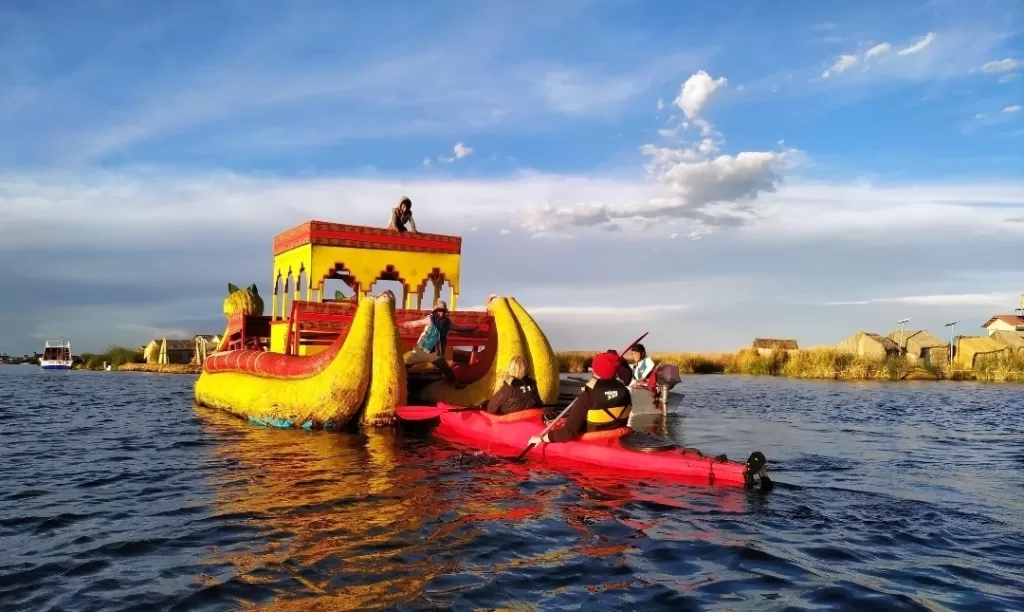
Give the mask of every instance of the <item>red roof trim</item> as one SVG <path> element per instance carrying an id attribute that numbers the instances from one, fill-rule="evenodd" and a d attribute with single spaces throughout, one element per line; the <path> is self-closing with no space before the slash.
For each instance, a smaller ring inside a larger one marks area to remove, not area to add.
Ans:
<path id="1" fill-rule="evenodd" d="M 275 236 L 273 246 L 274 256 L 306 244 L 419 252 L 461 254 L 462 237 L 437 234 L 401 232 L 380 228 L 314 221 L 309 221 L 285 231 Z"/>

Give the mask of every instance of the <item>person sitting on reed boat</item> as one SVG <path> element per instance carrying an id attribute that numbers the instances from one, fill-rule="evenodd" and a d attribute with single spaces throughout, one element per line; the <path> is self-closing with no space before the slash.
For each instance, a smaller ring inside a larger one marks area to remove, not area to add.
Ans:
<path id="1" fill-rule="evenodd" d="M 447 303 L 439 300 L 430 315 L 417 320 L 404 322 L 399 324 L 399 328 L 414 328 L 420 326 L 425 326 L 415 346 L 403 356 L 406 367 L 419 364 L 430 362 L 439 370 L 446 381 L 460 389 L 466 386 L 456 381 L 454 373 L 445 358 L 448 334 L 452 331 L 463 332 L 471 332 L 476 330 L 478 326 L 461 326 L 456 324 L 450 319 Z"/>
<path id="2" fill-rule="evenodd" d="M 497 415 L 502 415 L 542 406 L 543 402 L 540 397 L 536 381 L 527 375 L 526 361 L 521 355 L 516 355 L 509 361 L 508 373 L 501 386 L 486 403 L 486 412 Z"/>
<path id="3" fill-rule="evenodd" d="M 543 436 L 535 436 L 530 439 L 530 444 L 567 442 L 578 438 L 586 432 L 601 431 L 627 426 L 632 406 L 630 389 L 616 377 L 616 370 L 619 365 L 618 354 L 600 353 L 594 356 L 592 363 L 593 378 L 584 385 L 583 390 L 573 403 L 561 427 L 556 427 Z"/>
<path id="4" fill-rule="evenodd" d="M 392 209 L 388 229 L 403 232 L 410 231 L 418 234 L 411 209 L 411 201 L 408 197 L 404 197 L 400 202 L 398 206 Z"/>
<path id="5" fill-rule="evenodd" d="M 647 387 L 647 378 L 655 371 L 655 363 L 647 354 L 644 346 L 638 343 L 631 348 L 630 353 L 634 362 L 632 369 L 632 381 L 629 385 L 633 388 Z"/>

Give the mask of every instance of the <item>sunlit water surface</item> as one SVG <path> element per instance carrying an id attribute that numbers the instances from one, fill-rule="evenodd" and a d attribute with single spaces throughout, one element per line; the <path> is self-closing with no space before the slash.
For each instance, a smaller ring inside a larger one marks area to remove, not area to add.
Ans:
<path id="1" fill-rule="evenodd" d="M 0 610 L 160 610 L 545 609 L 698 610 L 1023 610 L 1024 602 L 1024 386 L 957 383 L 833 383 L 717 376 L 687 377 L 679 389 L 686 394 L 664 425 L 680 443 L 743 460 L 753 449 L 765 452 L 777 487 L 770 494 L 552 471 L 539 464 L 513 465 L 452 448 L 439 440 L 393 435 L 359 435 L 261 429 L 192 404 L 192 376 L 41 371 L 29 366 L 0 366 Z"/>

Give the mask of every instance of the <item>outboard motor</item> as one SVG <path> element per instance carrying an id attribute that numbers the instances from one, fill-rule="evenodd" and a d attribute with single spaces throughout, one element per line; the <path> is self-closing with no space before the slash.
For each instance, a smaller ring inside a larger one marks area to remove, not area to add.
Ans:
<path id="1" fill-rule="evenodd" d="M 663 405 L 667 407 L 669 399 L 669 391 L 681 382 L 680 374 L 677 366 L 670 364 L 660 364 L 656 366 L 649 380 L 648 384 L 655 396 Z"/>

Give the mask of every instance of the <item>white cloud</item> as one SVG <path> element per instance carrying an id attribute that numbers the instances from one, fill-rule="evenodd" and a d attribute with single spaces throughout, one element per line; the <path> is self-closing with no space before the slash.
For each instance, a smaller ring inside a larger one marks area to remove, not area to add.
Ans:
<path id="1" fill-rule="evenodd" d="M 998 83 L 1003 84 L 1009 83 L 1021 77 L 1019 73 L 1011 73 L 1009 74 L 1005 74 L 999 77 Z"/>
<path id="2" fill-rule="evenodd" d="M 879 298 L 851 301 L 844 301 L 824 302 L 823 305 L 832 306 L 881 304 L 889 303 L 904 304 L 929 307 L 962 306 L 988 306 L 997 307 L 1012 303 L 1013 299 L 1019 296 L 1019 293 L 1009 292 L 995 292 L 993 293 L 977 293 L 925 295 Z"/>
<path id="3" fill-rule="evenodd" d="M 832 74 L 845 72 L 857 64 L 858 60 L 856 55 L 842 54 L 831 67 L 822 73 L 821 78 L 825 79 L 829 78 Z"/>
<path id="4" fill-rule="evenodd" d="M 719 89 L 727 85 L 727 80 L 724 76 L 714 80 L 705 70 L 700 70 L 687 79 L 680 88 L 680 92 L 673 102 L 677 106 L 684 112 L 685 116 L 691 120 L 700 117 L 703 109 Z"/>
<path id="5" fill-rule="evenodd" d="M 891 43 L 885 42 L 874 46 L 869 49 L 865 54 L 865 60 L 888 53 L 892 47 Z"/>
<path id="6" fill-rule="evenodd" d="M 855 241 L 865 236 L 904 233 L 909 226 L 924 232 L 947 232 L 960 236 L 1009 228 L 1024 233 L 1024 224 L 1006 224 L 1005 219 L 1024 216 L 1024 184 L 989 182 L 900 186 L 794 182 L 779 183 L 783 160 L 790 152 L 749 152 L 708 158 L 690 157 L 686 150 L 648 146 L 655 181 L 528 173 L 500 179 L 465 180 L 337 177 L 255 177 L 229 173 L 184 174 L 150 171 L 74 174 L 0 175 L 0 251 L 13 252 L 57 239 L 70 249 L 85 246 L 125 249 L 172 245 L 204 231 L 213 234 L 221 227 L 230 226 L 241 241 L 269 236 L 311 218 L 377 226 L 398 197 L 408 194 L 414 202 L 419 230 L 457 232 L 470 227 L 501 229 L 495 220 L 544 212 L 535 222 L 555 229 L 601 227 L 614 219 L 655 219 L 680 236 L 704 224 L 714 227 L 735 225 L 737 221 L 717 218 L 725 211 L 716 202 L 757 194 L 756 213 L 733 210 L 749 228 L 743 239 L 768 240 L 821 236 Z M 156 241 L 153 227 L 161 228 Z"/>
<path id="7" fill-rule="evenodd" d="M 1002 111 L 1004 113 L 1015 113 L 1020 111 L 1022 106 L 1018 105 L 1010 105 L 1005 107 Z"/>
<path id="8" fill-rule="evenodd" d="M 546 321 L 560 322 L 565 321 L 602 321 L 621 322 L 625 320 L 636 321 L 644 321 L 663 316 L 667 314 L 680 313 L 690 308 L 687 304 L 672 304 L 670 305 L 635 305 L 613 306 L 531 306 L 528 311 L 541 322 Z"/>
<path id="9" fill-rule="evenodd" d="M 656 107 L 659 112 L 663 110 L 664 106 L 664 103 L 662 99 L 658 99 Z"/>
<path id="10" fill-rule="evenodd" d="M 903 56 L 919 53 L 929 47 L 935 39 L 935 33 L 930 32 L 910 45 L 898 51 L 898 55 Z"/>
<path id="11" fill-rule="evenodd" d="M 615 74 L 593 72 L 581 69 L 535 65 L 515 73 L 524 73 L 524 79 L 533 81 L 533 87 L 527 91 L 536 91 L 549 108 L 562 114 L 577 116 L 597 116 L 606 115 L 624 107 L 639 96 L 664 83 L 669 77 L 673 77 L 708 56 L 708 52 L 698 51 L 674 53 L 634 63 L 634 68 L 628 72 Z M 539 79 L 535 76 L 539 72 L 543 75 Z"/>
<path id="12" fill-rule="evenodd" d="M 995 60 L 987 62 L 981 67 L 981 71 L 988 73 L 999 73 L 1012 72 L 1018 67 L 1018 63 L 1015 59 L 1009 58 L 1005 58 L 1001 60 Z"/>
<path id="13" fill-rule="evenodd" d="M 511 230 L 510 230 L 506 228 L 502 228 L 499 233 L 501 235 L 507 235 L 511 233 Z"/>
<path id="14" fill-rule="evenodd" d="M 425 157 L 422 163 L 424 165 L 422 166 L 429 167 L 431 164 L 431 160 L 429 157 Z"/>
<path id="15" fill-rule="evenodd" d="M 438 157 L 439 161 L 450 163 L 458 159 L 461 159 L 473 153 L 473 149 L 461 142 L 456 142 L 453 148 L 454 155 L 450 157 Z"/>

